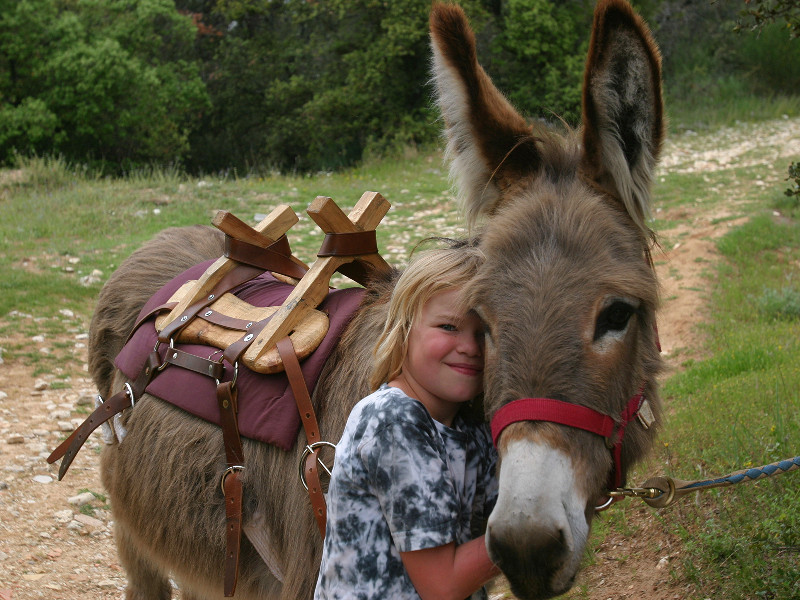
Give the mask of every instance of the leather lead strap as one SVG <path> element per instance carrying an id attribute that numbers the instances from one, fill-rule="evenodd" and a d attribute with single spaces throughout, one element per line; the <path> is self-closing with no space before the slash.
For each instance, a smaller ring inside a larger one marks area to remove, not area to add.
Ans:
<path id="1" fill-rule="evenodd" d="M 93 411 L 75 431 L 51 453 L 46 462 L 51 464 L 60 458 L 64 457 L 59 469 L 58 479 L 62 480 L 72 462 L 85 441 L 94 430 L 108 420 L 125 409 L 131 407 L 135 401 L 139 399 L 147 386 L 156 374 L 161 363 L 160 355 L 155 350 L 149 354 L 143 369 L 137 378 L 129 387 L 133 397 L 129 395 L 127 387 L 109 398 Z"/>
<path id="2" fill-rule="evenodd" d="M 306 384 L 292 343 L 289 337 L 285 337 L 276 344 L 294 395 L 306 436 L 308 445 L 321 441 L 319 428 Z M 312 510 L 322 537 L 325 536 L 327 513 L 326 505 L 319 476 L 317 464 L 319 452 L 318 448 L 309 453 L 306 459 L 304 469 Z"/>
<path id="3" fill-rule="evenodd" d="M 220 410 L 220 420 L 223 436 L 227 466 L 222 483 L 225 498 L 226 512 L 226 543 L 224 589 L 224 597 L 233 597 L 238 577 L 239 555 L 241 542 L 243 486 L 241 475 L 244 464 L 243 450 L 237 422 L 237 393 L 231 381 L 217 384 L 217 398 Z"/>

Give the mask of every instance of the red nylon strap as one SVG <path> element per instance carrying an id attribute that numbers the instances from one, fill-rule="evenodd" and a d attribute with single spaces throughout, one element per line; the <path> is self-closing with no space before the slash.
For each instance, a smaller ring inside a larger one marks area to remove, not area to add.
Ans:
<path id="1" fill-rule="evenodd" d="M 623 478 L 621 454 L 622 444 L 626 427 L 629 422 L 636 416 L 644 400 L 644 391 L 642 387 L 641 391 L 631 398 L 621 416 L 621 422 L 617 430 L 613 449 L 612 449 L 615 468 L 612 474 L 609 478 L 609 488 L 613 490 L 622 487 L 623 483 Z M 616 499 L 622 499 L 621 496 Z"/>
<path id="2" fill-rule="evenodd" d="M 501 433 L 508 425 L 521 421 L 547 421 L 582 429 L 604 437 L 609 437 L 614 431 L 615 422 L 611 417 L 598 412 L 590 408 L 552 399 L 542 398 L 523 398 L 509 403 L 502 407 L 495 415 L 491 423 L 492 437 L 495 447 Z"/>

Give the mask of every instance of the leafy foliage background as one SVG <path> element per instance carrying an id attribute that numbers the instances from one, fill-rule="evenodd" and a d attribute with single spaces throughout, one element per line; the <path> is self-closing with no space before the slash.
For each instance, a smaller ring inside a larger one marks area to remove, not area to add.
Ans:
<path id="1" fill-rule="evenodd" d="M 18 156 L 55 155 L 114 174 L 152 164 L 180 166 L 194 173 L 263 170 L 302 172 L 334 169 L 405 147 L 432 143 L 440 129 L 429 88 L 428 0 L 0 0 L 0 164 L 12 165 Z M 762 2 L 709 2 L 705 0 L 643 0 L 634 3 L 651 25 L 664 54 L 667 93 L 675 103 L 713 97 L 715 92 L 795 93 L 800 87 L 800 46 L 775 19 L 786 18 L 788 27 L 798 15 L 765 10 Z M 530 118 L 561 118 L 574 125 L 580 119 L 580 88 L 594 1 L 588 0 L 466 0 L 462 3 L 477 33 L 481 62 L 510 100 Z M 763 35 L 733 34 L 738 19 L 753 19 Z"/>

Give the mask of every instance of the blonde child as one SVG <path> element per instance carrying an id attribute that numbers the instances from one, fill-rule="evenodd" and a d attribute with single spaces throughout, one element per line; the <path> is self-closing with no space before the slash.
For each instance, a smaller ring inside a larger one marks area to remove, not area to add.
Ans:
<path id="1" fill-rule="evenodd" d="M 475 313 L 465 309 L 460 296 L 482 262 L 482 254 L 475 246 L 457 244 L 419 254 L 400 277 L 392 294 L 384 330 L 376 345 L 376 360 L 371 379 L 372 393 L 353 408 L 336 452 L 336 459 L 328 494 L 328 520 L 322 562 L 315 593 L 315 599 L 405 599 L 486 598 L 482 585 L 500 572 L 489 560 L 482 532 L 496 497 L 495 456 L 487 426 L 467 420 L 461 410 L 482 393 L 483 351 L 483 325 Z"/>

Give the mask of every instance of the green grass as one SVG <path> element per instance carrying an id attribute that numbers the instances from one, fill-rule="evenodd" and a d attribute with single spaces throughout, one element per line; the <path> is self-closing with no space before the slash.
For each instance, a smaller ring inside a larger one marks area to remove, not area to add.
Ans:
<path id="1" fill-rule="evenodd" d="M 746 224 L 731 231 L 717 243 L 724 258 L 713 279 L 711 321 L 705 324 L 709 358 L 687 364 L 686 370 L 667 380 L 662 392 L 671 414 L 662 437 L 664 444 L 650 467 L 667 463 L 666 474 L 684 480 L 705 478 L 800 455 L 800 319 L 796 281 L 800 274 L 800 223 L 777 219 L 764 206 Z M 705 493 L 696 503 L 685 499 L 681 506 L 662 511 L 667 519 L 675 519 L 675 530 L 683 532 L 687 553 L 683 558 L 685 571 L 700 589 L 719 598 L 800 598 L 800 483 L 796 472 L 766 480 Z"/>
<path id="2" fill-rule="evenodd" d="M 704 131 L 733 126 L 740 122 L 754 122 L 781 118 L 785 116 L 794 117 L 800 115 L 800 96 L 776 93 L 756 94 L 739 78 L 724 78 L 718 81 L 709 83 L 703 88 L 681 94 L 679 98 L 673 98 L 667 93 L 666 102 L 670 132 L 677 133 L 687 130 Z"/>

